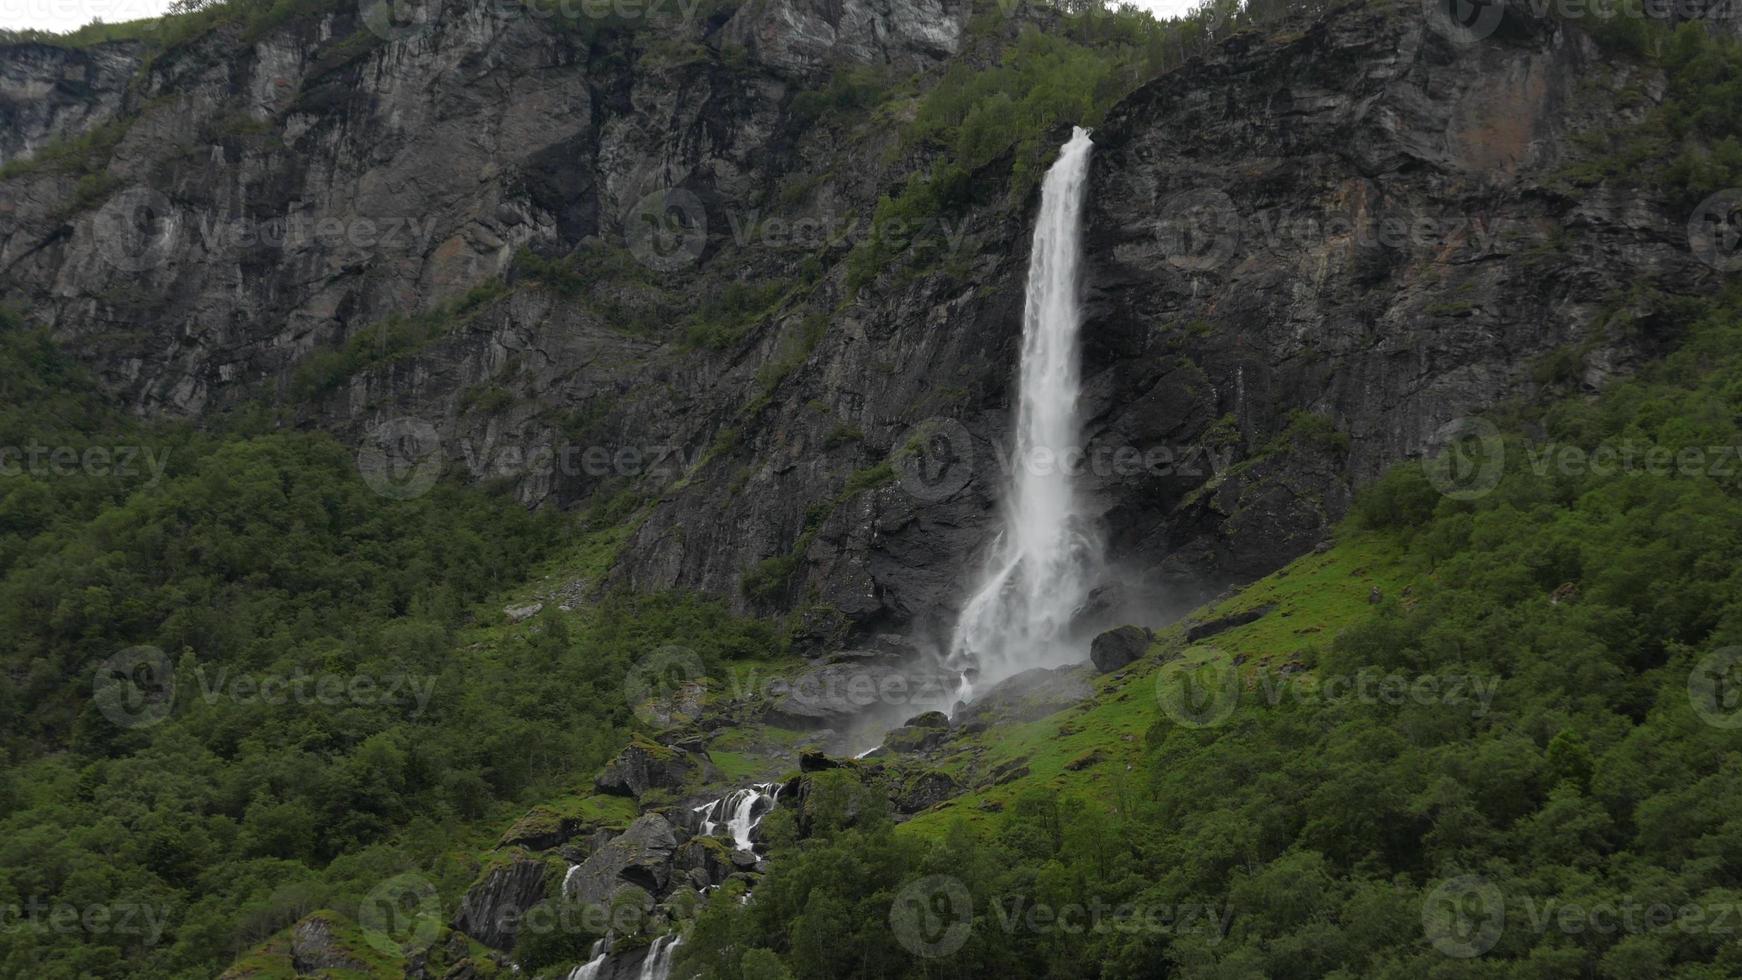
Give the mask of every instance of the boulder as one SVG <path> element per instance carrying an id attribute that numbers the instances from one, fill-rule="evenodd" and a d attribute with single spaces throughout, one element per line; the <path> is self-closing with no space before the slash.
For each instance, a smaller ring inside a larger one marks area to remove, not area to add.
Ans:
<path id="1" fill-rule="evenodd" d="M 647 814 L 638 819 L 622 834 L 601 847 L 567 875 L 564 886 L 569 897 L 591 904 L 603 904 L 624 884 L 636 885 L 656 896 L 662 893 L 672 877 L 672 859 L 678 845 L 673 828 L 663 815 Z"/>
<path id="2" fill-rule="evenodd" d="M 1101 633 L 1092 640 L 1090 654 L 1091 660 L 1099 673 L 1105 674 L 1124 667 L 1143 656 L 1151 640 L 1151 632 L 1143 627 L 1127 625 Z"/>
<path id="3" fill-rule="evenodd" d="M 786 729 L 803 730 L 833 729 L 843 731 L 852 728 L 854 719 L 883 705 L 895 702 L 894 697 L 909 698 L 915 687 L 901 668 L 885 662 L 852 660 L 825 664 L 810 668 L 789 679 L 780 692 L 770 699 L 765 716 L 767 723 Z"/>
<path id="4" fill-rule="evenodd" d="M 917 813 L 960 794 L 964 789 L 954 777 L 945 772 L 930 769 L 904 775 L 891 797 L 896 812 L 904 815 Z"/>
<path id="5" fill-rule="evenodd" d="M 1035 668 L 1015 675 L 999 683 L 984 695 L 963 706 L 954 717 L 953 726 L 960 731 L 977 732 L 997 724 L 1023 723 L 1040 719 L 1077 704 L 1093 695 L 1093 689 L 1088 679 L 1094 669 L 1088 665 L 1074 665 L 1055 669 Z"/>
<path id="6" fill-rule="evenodd" d="M 513 948 L 520 922 L 526 911 L 546 897 L 546 862 L 516 857 L 510 863 L 492 868 L 467 891 L 452 922 L 453 927 L 495 949 L 507 951 Z"/>
<path id="7" fill-rule="evenodd" d="M 608 763 L 594 782 L 600 792 L 638 798 L 650 789 L 657 788 L 681 795 L 692 776 L 706 779 L 711 777 L 711 765 L 705 757 L 637 737 Z"/>
<path id="8" fill-rule="evenodd" d="M 364 971 L 368 966 L 346 948 L 338 935 L 338 929 L 330 919 L 334 912 L 317 912 L 298 922 L 292 929 L 290 939 L 290 952 L 291 962 L 298 975 L 313 974 L 322 971 Z"/>

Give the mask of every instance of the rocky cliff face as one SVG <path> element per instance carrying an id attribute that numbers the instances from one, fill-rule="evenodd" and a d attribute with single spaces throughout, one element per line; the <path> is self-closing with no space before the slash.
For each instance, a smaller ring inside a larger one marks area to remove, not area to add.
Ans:
<path id="1" fill-rule="evenodd" d="M 794 609 L 816 643 L 896 628 L 939 634 L 970 584 L 964 573 L 995 530 L 1032 208 L 1008 207 L 1007 167 L 975 174 L 968 207 L 905 235 L 941 244 L 944 261 L 895 268 L 853 290 L 843 260 L 868 235 L 875 201 L 922 163 L 895 135 L 912 100 L 821 113 L 804 99 L 850 68 L 926 84 L 949 59 L 977 57 L 961 0 L 759 0 L 709 15 L 675 5 L 642 29 L 455 0 L 413 24 L 372 23 L 350 10 L 247 38 L 225 29 L 160 56 L 130 91 L 128 45 L 73 52 L 7 47 L 0 91 L 8 160 L 116 114 L 131 120 L 101 171 L 25 166 L 0 185 L 0 290 L 80 354 L 140 413 L 203 417 L 265 398 L 292 424 L 326 428 L 361 446 L 391 435 L 471 479 L 508 478 L 527 504 L 564 506 L 625 494 L 640 520 L 610 574 L 621 585 L 701 589 L 759 613 Z M 1435 33 L 1412 5 L 1394 12 L 1350 6 L 1287 35 L 1243 34 L 1129 96 L 1096 135 L 1087 262 L 1088 487 L 1109 527 L 1122 578 L 1165 584 L 1179 602 L 1275 567 L 1322 537 L 1359 482 L 1428 447 L 1446 422 L 1545 383 L 1597 386 L 1653 344 L 1651 309 L 1632 308 L 1645 333 L 1614 334 L 1608 316 L 1646 293 L 1701 289 L 1703 269 L 1686 249 L 1685 216 L 1643 192 L 1574 186 L 1565 176 L 1585 133 L 1641 110 L 1660 79 L 1601 59 L 1582 35 L 1509 11 L 1505 31 L 1471 45 Z M 1576 350 L 1570 371 L 1537 369 L 1556 350 Z"/>

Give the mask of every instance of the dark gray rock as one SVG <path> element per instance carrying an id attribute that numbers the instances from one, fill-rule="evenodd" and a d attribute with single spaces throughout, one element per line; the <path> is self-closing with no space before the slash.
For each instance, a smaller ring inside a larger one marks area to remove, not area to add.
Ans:
<path id="1" fill-rule="evenodd" d="M 492 868 L 466 893 L 453 920 L 453 928 L 466 933 L 485 945 L 506 952 L 513 948 L 521 919 L 527 911 L 546 897 L 548 867 L 544 862 L 517 858 L 506 864 Z"/>
<path id="2" fill-rule="evenodd" d="M 713 775 L 711 763 L 703 757 L 684 750 L 637 738 L 608 763 L 595 781 L 596 788 L 602 792 L 616 795 L 640 797 L 653 787 L 681 794 L 692 778 L 709 779 Z"/>
<path id="3" fill-rule="evenodd" d="M 672 859 L 677 843 L 671 824 L 659 814 L 648 814 L 639 818 L 621 835 L 599 849 L 569 875 L 566 886 L 570 897 L 589 904 L 604 904 L 623 884 L 632 884 L 655 896 L 662 894 L 671 877 Z"/>
<path id="4" fill-rule="evenodd" d="M 1106 674 L 1126 666 L 1143 656 L 1151 640 L 1151 631 L 1141 627 L 1128 625 L 1104 632 L 1096 636 L 1091 644 L 1090 659 L 1099 673 Z"/>
<path id="5" fill-rule="evenodd" d="M 951 722 L 955 729 L 967 732 L 977 732 L 998 724 L 1024 723 L 1040 719 L 1070 707 L 1092 696 L 1094 692 L 1088 678 L 1093 676 L 1093 668 L 1086 664 L 1053 669 L 1037 668 L 1019 673 L 1001 682 L 957 712 Z"/>
<path id="6" fill-rule="evenodd" d="M 1197 624 L 1188 628 L 1186 636 L 1188 642 L 1195 642 L 1212 637 L 1228 630 L 1254 622 L 1266 615 L 1275 608 L 1273 604 L 1265 604 L 1249 610 Z"/>

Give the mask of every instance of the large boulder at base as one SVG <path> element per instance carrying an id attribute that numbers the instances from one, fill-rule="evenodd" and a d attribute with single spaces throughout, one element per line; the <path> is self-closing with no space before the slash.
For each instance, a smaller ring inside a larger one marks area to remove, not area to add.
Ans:
<path id="1" fill-rule="evenodd" d="M 1150 631 L 1142 627 L 1126 625 L 1101 633 L 1091 643 L 1090 658 L 1098 672 L 1105 674 L 1123 668 L 1143 656 L 1147 649 L 1151 639 Z"/>
<path id="2" fill-rule="evenodd" d="M 545 862 L 516 857 L 510 863 L 493 868 L 467 892 L 453 921 L 453 927 L 495 949 L 507 951 L 513 948 L 519 924 L 527 910 L 545 898 L 548 867 Z"/>
<path id="3" fill-rule="evenodd" d="M 703 780 L 711 777 L 711 765 L 705 757 L 637 737 L 608 763 L 594 782 L 599 792 L 639 798 L 650 789 L 657 788 L 681 795 L 691 777 L 699 774 Z"/>
<path id="4" fill-rule="evenodd" d="M 672 825 L 660 814 L 647 814 L 636 820 L 624 833 L 597 850 L 566 877 L 568 896 L 590 904 L 604 904 L 623 883 L 636 885 L 656 896 L 662 894 L 672 875 L 672 859 L 677 843 Z"/>
<path id="5" fill-rule="evenodd" d="M 1004 680 L 957 712 L 953 720 L 958 730 L 972 733 L 999 724 L 1014 724 L 1035 721 L 1077 704 L 1093 695 L 1093 688 L 1088 679 L 1094 669 L 1087 665 L 1073 665 L 1054 669 L 1037 668 L 1022 672 Z"/>

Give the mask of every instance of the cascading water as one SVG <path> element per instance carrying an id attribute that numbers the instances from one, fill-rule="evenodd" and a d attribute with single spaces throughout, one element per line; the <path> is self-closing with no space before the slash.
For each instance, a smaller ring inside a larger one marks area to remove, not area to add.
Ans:
<path id="1" fill-rule="evenodd" d="M 577 968 L 569 974 L 567 980 L 595 980 L 609 955 L 604 950 L 605 941 L 602 939 L 595 942 L 591 950 L 592 959 Z"/>
<path id="2" fill-rule="evenodd" d="M 1015 440 L 1003 524 L 979 587 L 958 619 L 948 663 L 962 675 L 961 697 L 1025 669 L 1079 660 L 1082 652 L 1066 647 L 1064 633 L 1092 587 L 1101 549 L 1090 522 L 1079 508 L 1067 460 L 1081 459 L 1081 424 L 1078 416 L 1081 223 L 1092 142 L 1087 131 L 1077 126 L 1043 181 L 1040 211 L 1033 236 L 1026 289 Z"/>
<path id="3" fill-rule="evenodd" d="M 668 980 L 672 967 L 672 958 L 675 950 L 682 942 L 682 937 L 673 933 L 654 939 L 645 956 L 637 980 Z"/>
<path id="4" fill-rule="evenodd" d="M 750 835 L 776 801 L 781 787 L 780 783 L 758 783 L 694 809 L 696 813 L 702 814 L 702 836 L 712 836 L 724 821 L 735 847 L 740 850 L 754 850 Z M 765 800 L 768 805 L 758 809 Z"/>

